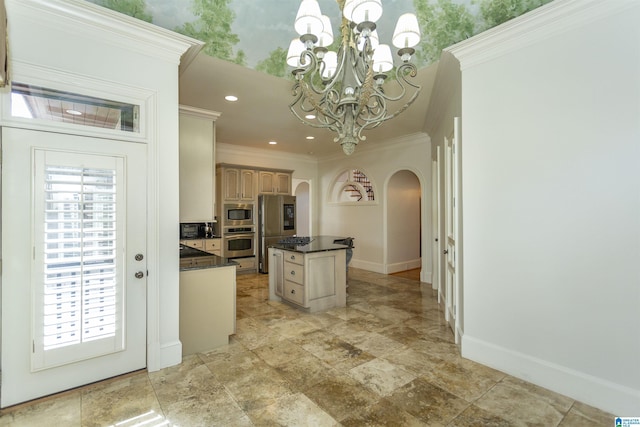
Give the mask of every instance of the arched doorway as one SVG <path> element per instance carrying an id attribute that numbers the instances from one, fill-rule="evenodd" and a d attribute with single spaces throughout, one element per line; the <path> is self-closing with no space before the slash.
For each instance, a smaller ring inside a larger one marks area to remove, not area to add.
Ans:
<path id="1" fill-rule="evenodd" d="M 296 197 L 296 234 L 299 236 L 309 236 L 312 234 L 310 212 L 311 212 L 310 205 L 310 187 L 308 181 L 298 180 L 294 180 L 294 191 L 293 193 Z"/>
<path id="2" fill-rule="evenodd" d="M 387 233 L 386 272 L 390 274 L 404 272 L 417 278 L 421 278 L 422 260 L 422 195 L 419 178 L 411 170 L 401 170 L 392 175 L 388 182 L 387 191 Z"/>

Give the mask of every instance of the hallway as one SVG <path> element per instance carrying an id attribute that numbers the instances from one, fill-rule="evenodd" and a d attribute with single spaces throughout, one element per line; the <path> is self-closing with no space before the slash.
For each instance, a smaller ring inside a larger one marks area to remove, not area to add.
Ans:
<path id="1" fill-rule="evenodd" d="M 237 332 L 230 345 L 212 352 L 186 357 L 181 365 L 150 373 L 140 371 L 0 411 L 0 426 L 131 426 L 146 422 L 145 426 L 385 426 L 503 426 L 516 425 L 569 426 L 613 425 L 613 416 L 583 404 L 460 357 L 451 332 L 446 326 L 430 285 L 395 275 L 386 275 L 350 268 L 348 275 L 348 307 L 315 314 L 305 314 L 284 304 L 268 301 L 267 275 L 242 273 L 237 280 Z"/>

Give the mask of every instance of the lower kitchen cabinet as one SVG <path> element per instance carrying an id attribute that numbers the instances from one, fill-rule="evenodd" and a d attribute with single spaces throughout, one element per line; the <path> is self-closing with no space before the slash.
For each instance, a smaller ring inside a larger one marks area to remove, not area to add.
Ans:
<path id="1" fill-rule="evenodd" d="M 239 272 L 244 271 L 251 271 L 255 272 L 256 268 L 256 259 L 255 255 L 250 257 L 238 258 L 233 258 L 233 261 L 237 263 L 238 264 L 237 269 Z"/>
<path id="2" fill-rule="evenodd" d="M 229 336 L 235 333 L 236 311 L 236 268 L 233 264 L 225 267 L 188 269 L 180 272 L 179 325 L 179 335 L 182 343 L 183 355 L 209 351 L 229 343 Z"/>
<path id="3" fill-rule="evenodd" d="M 221 238 L 208 238 L 206 239 L 196 239 L 180 240 L 180 244 L 194 248 L 199 249 L 212 254 L 220 256 L 221 254 Z"/>
<path id="4" fill-rule="evenodd" d="M 270 299 L 281 299 L 311 312 L 323 310 L 335 307 L 346 307 L 346 249 L 307 253 L 293 252 L 269 247 L 269 277 Z"/>

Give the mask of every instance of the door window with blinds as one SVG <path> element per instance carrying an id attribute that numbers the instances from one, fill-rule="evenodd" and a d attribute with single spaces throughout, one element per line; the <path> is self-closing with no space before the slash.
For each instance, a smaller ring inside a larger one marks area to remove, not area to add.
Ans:
<path id="1" fill-rule="evenodd" d="M 124 253 L 124 160 L 120 157 L 80 154 L 58 151 L 34 150 L 34 243 L 32 295 L 34 299 L 33 322 L 33 351 L 32 370 L 38 370 L 119 351 L 124 349 L 124 265 L 122 257 Z"/>

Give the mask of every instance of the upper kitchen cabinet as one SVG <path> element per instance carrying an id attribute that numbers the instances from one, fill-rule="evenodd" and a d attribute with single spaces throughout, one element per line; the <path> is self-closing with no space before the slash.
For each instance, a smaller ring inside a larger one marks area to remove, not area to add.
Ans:
<path id="1" fill-rule="evenodd" d="M 256 172 L 252 169 L 245 169 L 236 165 L 219 164 L 216 172 L 218 180 L 217 186 L 221 202 L 230 201 L 238 202 L 239 201 L 252 201 L 257 197 L 256 184 Z"/>
<path id="2" fill-rule="evenodd" d="M 291 191 L 292 171 L 279 171 L 259 170 L 259 194 L 275 194 L 290 195 Z"/>
<path id="3" fill-rule="evenodd" d="M 215 178 L 215 122 L 221 113 L 181 105 L 179 119 L 179 153 L 180 222 L 210 222 L 214 220 L 215 210 Z"/>

